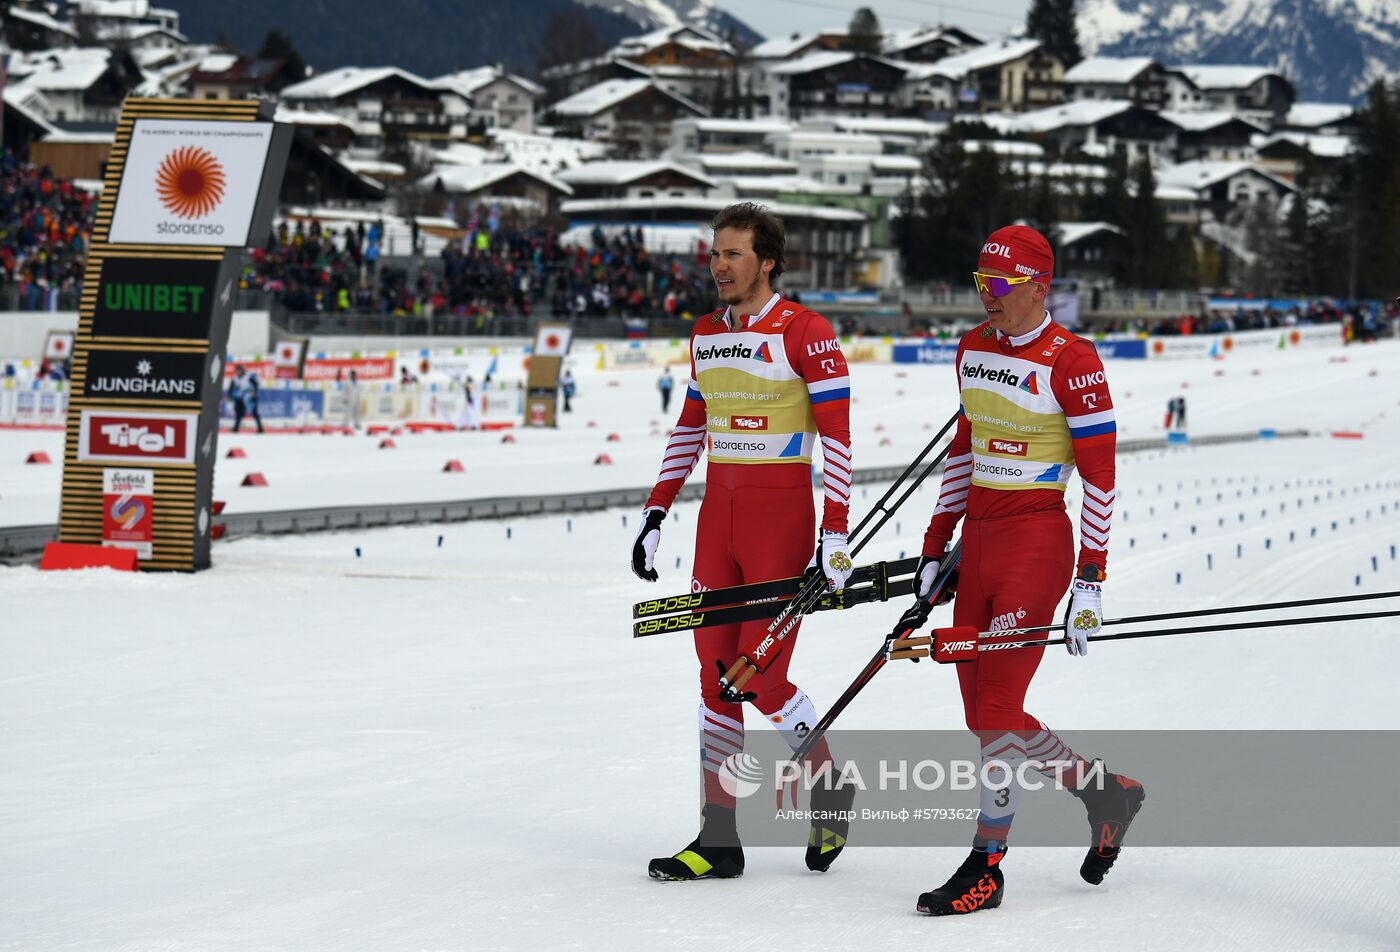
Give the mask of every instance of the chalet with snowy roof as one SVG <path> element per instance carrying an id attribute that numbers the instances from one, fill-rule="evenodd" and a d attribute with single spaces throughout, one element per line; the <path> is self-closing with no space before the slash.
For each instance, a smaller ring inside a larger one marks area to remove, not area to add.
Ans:
<path id="1" fill-rule="evenodd" d="M 849 52 L 851 48 L 850 36 L 845 30 L 828 30 L 816 33 L 793 33 L 787 36 L 773 38 L 758 44 L 750 50 L 739 65 L 739 83 L 758 115 L 776 115 L 774 77 L 769 73 L 772 68 L 781 64 L 798 60 L 813 54 L 833 52 Z M 778 83 L 786 91 L 785 80 Z"/>
<path id="2" fill-rule="evenodd" d="M 638 158 L 658 156 L 670 143 L 673 123 L 680 119 L 702 117 L 706 112 L 704 108 L 684 97 L 661 88 L 654 80 L 610 80 L 553 104 L 549 110 L 550 122 L 562 130 L 570 130 L 582 137 L 610 143 L 619 157 Z"/>
<path id="3" fill-rule="evenodd" d="M 1253 141 L 1265 129 L 1261 124 L 1236 113 L 1221 111 L 1185 111 L 1163 110 L 1159 115 L 1177 127 L 1175 158 L 1177 162 L 1198 160 L 1215 161 L 1251 161 L 1256 157 Z"/>
<path id="4" fill-rule="evenodd" d="M 714 102 L 724 88 L 732 84 L 736 53 L 732 46 L 710 31 L 698 26 L 684 25 L 655 30 L 623 39 L 603 56 L 547 68 L 542 74 L 548 101 L 570 97 L 608 80 L 619 79 L 652 79 L 661 88 L 706 106 Z"/>
<path id="5" fill-rule="evenodd" d="M 78 45 L 78 32 L 71 24 L 58 20 L 40 5 L 29 7 L 8 3 L 0 7 L 0 23 L 6 43 L 12 50 L 31 51 L 68 48 Z"/>
<path id="6" fill-rule="evenodd" d="M 283 205 L 293 204 L 353 206 L 366 206 L 382 203 L 387 191 L 382 179 L 355 167 L 355 163 L 338 154 L 326 145 L 318 143 L 314 136 L 320 129 L 296 121 L 299 116 L 294 112 L 290 120 L 280 107 L 276 116 L 278 122 L 289 121 L 295 126 L 289 150 L 286 168 L 279 193 L 279 202 Z"/>
<path id="7" fill-rule="evenodd" d="M 898 116 L 886 117 L 857 117 L 836 116 L 806 118 L 800 124 L 800 131 L 849 133 L 873 136 L 879 139 L 884 153 L 892 155 L 916 155 L 927 151 L 947 128 L 947 124 L 916 118 Z"/>
<path id="8" fill-rule="evenodd" d="M 885 58 L 850 52 L 819 52 L 792 61 L 776 64 L 768 69 L 771 114 L 778 118 L 799 119 L 810 116 L 848 115 L 861 117 L 890 115 L 899 110 L 905 72 L 904 66 Z"/>
<path id="9" fill-rule="evenodd" d="M 1292 131 L 1313 134 L 1328 134 L 1355 135 L 1358 130 L 1355 109 L 1347 104 L 1304 102 L 1295 102 L 1280 123 L 1274 127 L 1279 131 Z"/>
<path id="10" fill-rule="evenodd" d="M 417 188 L 431 196 L 430 213 L 438 213 L 452 200 L 467 200 L 478 203 L 500 203 L 530 218 L 555 214 L 561 199 L 572 196 L 573 188 L 553 176 L 512 163 L 493 163 L 439 167 L 418 181 Z"/>
<path id="11" fill-rule="evenodd" d="M 1263 67 L 1247 66 L 1188 65 L 1168 67 L 1167 108 L 1176 111 L 1228 111 L 1253 119 L 1270 127 L 1284 119 L 1296 100 L 1296 89 L 1281 73 Z"/>
<path id="12" fill-rule="evenodd" d="M 95 36 L 97 41 L 110 47 L 124 49 L 133 53 L 161 50 L 174 51 L 186 48 L 191 44 L 189 38 L 177 30 L 153 24 L 125 24 L 97 30 Z"/>
<path id="13" fill-rule="evenodd" d="M 777 119 L 682 118 L 675 121 L 672 128 L 671 154 L 677 158 L 698 153 L 718 153 L 740 151 L 762 151 L 769 136 L 795 130 L 792 123 Z"/>
<path id="14" fill-rule="evenodd" d="M 545 94 L 544 88 L 530 80 L 509 72 L 499 65 L 491 65 L 447 74 L 432 81 L 434 86 L 456 90 L 472 103 L 471 115 L 474 131 L 500 128 L 527 134 L 533 133 L 535 109 Z"/>
<path id="15" fill-rule="evenodd" d="M 882 54 L 890 58 L 909 62 L 930 63 L 985 45 L 985 40 L 959 28 L 939 26 L 897 31 L 887 34 L 882 45 Z"/>
<path id="16" fill-rule="evenodd" d="M 178 32 L 180 27 L 179 13 L 173 9 L 153 6 L 148 0 L 80 0 L 69 4 L 69 17 L 84 17 L 98 33 L 119 28 L 151 25 Z"/>
<path id="17" fill-rule="evenodd" d="M 1170 161 L 1175 149 L 1177 128 L 1155 111 L 1141 107 L 1127 100 L 1077 100 L 1060 105 L 1025 113 L 1014 118 L 1008 131 L 1026 136 L 1046 145 L 1059 154 L 1078 152 L 1094 153 L 1093 146 L 1102 146 L 1109 153 L 1122 154 L 1130 163 L 1144 157 L 1154 163 Z"/>
<path id="18" fill-rule="evenodd" d="M 1098 56 L 1085 59 L 1064 73 L 1063 80 L 1067 99 L 1127 100 L 1147 108 L 1163 108 L 1166 102 L 1167 76 L 1165 67 L 1152 57 L 1114 57 Z"/>
<path id="19" fill-rule="evenodd" d="M 1326 178 L 1335 173 L 1345 159 L 1355 148 L 1355 141 L 1349 136 L 1315 134 L 1290 131 L 1255 137 L 1255 149 L 1259 167 L 1289 182 L 1295 182 L 1300 174 L 1307 173 Z"/>
<path id="20" fill-rule="evenodd" d="M 933 64 L 914 64 L 906 71 L 903 103 L 917 113 L 1020 111 L 1038 108 L 1061 101 L 1063 67 L 1058 58 L 1044 51 L 1039 40 L 1021 39 L 980 46 L 966 52 L 949 56 Z"/>
<path id="21" fill-rule="evenodd" d="M 356 128 L 359 146 L 383 147 L 386 143 L 412 141 L 441 144 L 466 138 L 471 102 L 465 94 L 452 88 L 441 87 L 428 80 L 396 67 L 349 67 L 335 69 L 287 87 L 282 92 L 282 101 L 299 108 L 333 113 L 347 120 Z"/>
<path id="22" fill-rule="evenodd" d="M 275 121 L 293 126 L 310 141 L 337 152 L 352 148 L 356 139 L 356 129 L 346 120 L 337 114 L 296 108 L 284 104 L 276 106 Z"/>
<path id="23" fill-rule="evenodd" d="M 655 30 L 648 33 L 619 40 L 612 53 L 647 67 L 678 66 L 695 69 L 726 70 L 732 67 L 736 50 L 716 34 L 699 26 L 684 25 Z"/>
<path id="24" fill-rule="evenodd" d="M 603 198 L 648 198 L 658 196 L 681 197 L 706 195 L 718 185 L 712 178 L 694 169 L 668 161 L 633 161 L 619 160 L 586 163 L 559 173 L 556 178 L 572 187 L 574 197 L 580 199 Z"/>
<path id="25" fill-rule="evenodd" d="M 765 152 L 751 151 L 702 153 L 682 157 L 682 161 L 693 163 L 706 175 L 718 181 L 728 178 L 745 177 L 766 177 L 795 176 L 798 172 L 797 163 L 791 160 L 780 158 Z"/>
<path id="26" fill-rule="evenodd" d="M 794 60 L 815 52 L 842 52 L 851 50 L 850 34 L 843 30 L 827 30 L 815 33 L 800 33 L 794 32 L 787 36 L 777 37 L 761 42 L 749 50 L 747 58 L 760 63 L 771 63 Z"/>
<path id="27" fill-rule="evenodd" d="M 1124 237 L 1121 229 L 1107 222 L 1095 221 L 1091 222 L 1059 222 L 1050 227 L 1050 235 L 1055 254 L 1055 269 L 1059 277 L 1077 279 L 1104 278 L 1110 274 L 1114 261 L 1124 246 Z"/>
<path id="28" fill-rule="evenodd" d="M 202 59 L 188 77 L 188 84 L 192 98 L 200 100 L 235 100 L 272 97 L 287 87 L 305 79 L 284 59 L 255 59 L 239 55 L 215 54 Z"/>
<path id="29" fill-rule="evenodd" d="M 1195 194 L 1203 211 L 1209 211 L 1216 221 L 1223 220 L 1234 207 L 1264 200 L 1278 200 L 1295 189 L 1291 184 L 1251 163 L 1192 161 L 1156 170 L 1156 179 L 1159 186 L 1189 190 Z"/>
<path id="30" fill-rule="evenodd" d="M 123 102 L 143 80 L 142 73 L 130 53 L 96 47 L 64 49 L 12 54 L 8 65 L 9 87 L 28 93 L 40 93 L 41 98 L 33 101 L 47 120 L 58 122 L 91 122 L 116 123 Z"/>

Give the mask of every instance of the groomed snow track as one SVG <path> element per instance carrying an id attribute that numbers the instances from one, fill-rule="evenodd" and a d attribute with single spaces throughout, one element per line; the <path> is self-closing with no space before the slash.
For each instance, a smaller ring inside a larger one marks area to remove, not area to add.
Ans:
<path id="1" fill-rule="evenodd" d="M 582 512 L 642 505 L 652 489 L 647 487 L 540 496 L 516 496 L 444 501 L 322 507 L 259 512 L 223 514 L 217 519 L 226 529 L 225 538 L 334 531 L 432 523 L 445 523 L 569 512 Z M 0 563 L 31 562 L 39 557 L 46 543 L 57 539 L 57 524 L 0 528 Z M 889 482 L 899 477 L 905 466 L 855 469 L 852 482 L 865 484 Z M 1255 441 L 1262 438 L 1259 431 L 1191 437 L 1190 445 L 1201 446 Z M 1165 438 L 1119 441 L 1120 454 L 1165 449 L 1169 444 Z M 684 486 L 679 498 L 685 501 L 703 496 L 703 483 Z M 1270 431 L 1273 438 L 1299 438 L 1311 435 L 1308 430 Z"/>

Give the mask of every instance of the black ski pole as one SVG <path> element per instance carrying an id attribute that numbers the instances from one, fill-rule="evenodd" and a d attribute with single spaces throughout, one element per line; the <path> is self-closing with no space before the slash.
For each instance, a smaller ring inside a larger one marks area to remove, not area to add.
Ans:
<path id="1" fill-rule="evenodd" d="M 1307 607 L 1400 597 L 1400 591 L 1324 597 L 1318 598 L 1190 610 L 1186 611 L 1139 615 L 1103 620 L 1101 626 L 1119 625 L 1234 614 L 1289 608 Z M 993 632 L 973 632 L 970 628 L 959 637 L 1006 637 L 1010 635 L 1050 631 L 1063 627 L 1063 622 L 1046 625 Z"/>
<path id="2" fill-rule="evenodd" d="M 961 410 L 951 416 L 925 448 L 852 531 L 851 536 L 859 535 L 878 511 L 884 515 L 856 541 L 848 554 L 853 559 L 893 515 L 908 497 L 946 458 L 951 448 L 951 442 L 939 452 L 892 508 L 886 508 L 887 501 L 947 432 L 956 425 Z M 799 622 L 801 615 L 809 611 L 827 587 L 822 573 L 818 570 L 769 625 L 756 653 L 762 654 L 780 644 Z M 721 692 L 737 694 L 758 669 L 754 661 L 741 655 L 720 678 Z"/>
<path id="3" fill-rule="evenodd" d="M 909 636 L 915 630 L 899 624 L 887 635 L 877 651 L 849 686 L 838 698 L 810 731 L 799 748 L 793 753 L 792 762 L 800 763 L 823 737 L 835 720 L 874 677 L 889 659 L 891 646 L 896 640 Z M 939 574 L 926 601 L 930 610 L 943 593 L 958 565 L 961 553 L 960 538 L 945 554 L 944 559 L 940 560 Z"/>
<path id="4" fill-rule="evenodd" d="M 959 629 L 937 629 L 934 636 L 905 639 L 894 642 L 890 658 L 916 660 L 930 656 L 941 663 L 960 663 L 972 660 L 981 652 L 1045 647 L 1058 643 L 1051 639 L 980 641 L 967 638 L 946 638 L 944 633 L 955 632 Z M 1087 641 L 1096 642 L 1172 636 L 1176 635 L 1330 623 L 1392 617 L 1400 617 L 1400 610 L 1391 611 L 1265 620 L 1237 623 L 1111 633 L 1089 636 Z M 1014 637 L 1024 634 L 1027 630 L 1014 630 L 995 634 Z"/>

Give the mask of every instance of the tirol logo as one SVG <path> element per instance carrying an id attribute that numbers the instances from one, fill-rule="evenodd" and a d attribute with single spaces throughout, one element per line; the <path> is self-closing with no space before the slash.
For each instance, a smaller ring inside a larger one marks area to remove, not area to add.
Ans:
<path id="1" fill-rule="evenodd" d="M 133 411 L 83 410 L 80 419 L 77 458 L 81 460 L 135 461 L 193 463 L 197 417 L 193 414 L 149 413 Z"/>
<path id="2" fill-rule="evenodd" d="M 993 438 L 988 441 L 988 449 L 994 453 L 1025 457 L 1028 450 L 1028 444 L 1024 442 L 1003 440 Z"/>
<path id="3" fill-rule="evenodd" d="M 82 392 L 87 397 L 122 397 L 166 401 L 193 401 L 199 399 L 207 355 L 191 353 L 147 353 L 113 350 L 90 350 Z"/>
<path id="4" fill-rule="evenodd" d="M 730 417 L 730 426 L 735 429 L 750 430 L 766 430 L 768 425 L 768 418 L 765 416 L 742 416 L 736 415 Z"/>
<path id="5" fill-rule="evenodd" d="M 217 208 L 224 195 L 226 180 L 223 167 L 211 152 L 199 146 L 182 146 L 169 153 L 161 163 L 156 174 L 156 189 L 161 202 L 172 213 L 181 219 L 204 218 Z"/>

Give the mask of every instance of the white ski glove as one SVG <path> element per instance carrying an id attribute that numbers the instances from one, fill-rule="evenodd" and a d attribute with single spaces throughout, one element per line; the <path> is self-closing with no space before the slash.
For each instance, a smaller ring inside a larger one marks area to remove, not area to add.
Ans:
<path id="1" fill-rule="evenodd" d="M 1100 633 L 1102 625 L 1102 583 L 1079 579 L 1075 579 L 1071 587 L 1071 598 L 1065 617 L 1066 645 L 1069 654 L 1079 656 L 1087 655 L 1089 637 Z"/>
<path id="2" fill-rule="evenodd" d="M 853 563 L 849 553 L 848 539 L 846 534 L 823 530 L 815 553 L 807 568 L 811 569 L 819 565 L 827 580 L 828 592 L 838 592 L 843 590 L 853 571 Z"/>
<path id="3" fill-rule="evenodd" d="M 654 568 L 654 558 L 659 544 L 662 522 L 666 519 L 667 511 L 655 506 L 644 509 L 632 551 L 631 562 L 633 572 L 642 580 L 653 582 L 657 581 L 658 575 Z"/>

